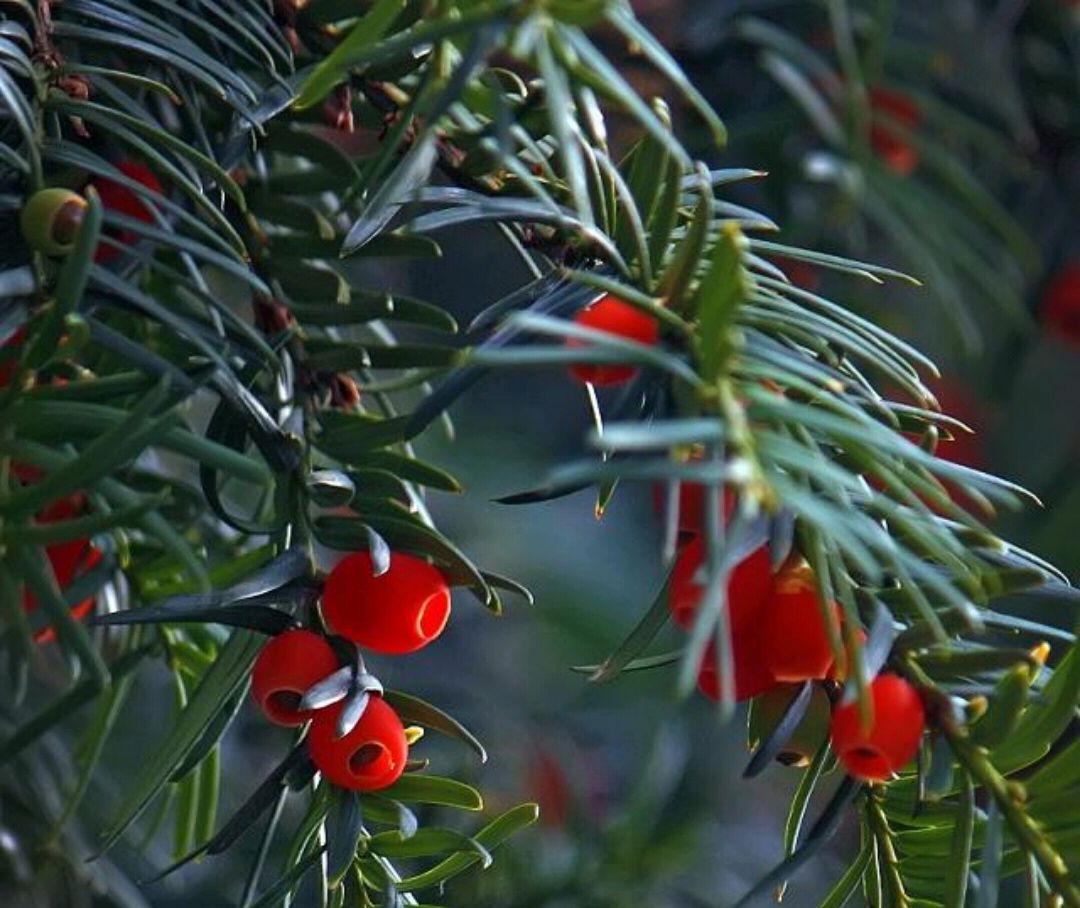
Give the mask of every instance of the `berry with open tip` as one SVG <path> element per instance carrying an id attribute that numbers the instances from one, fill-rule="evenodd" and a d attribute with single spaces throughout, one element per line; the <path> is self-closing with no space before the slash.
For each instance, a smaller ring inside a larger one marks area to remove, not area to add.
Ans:
<path id="1" fill-rule="evenodd" d="M 392 785 L 404 771 L 408 753 L 408 745 L 403 725 L 397 713 L 379 696 L 373 695 L 355 727 L 345 737 L 337 738 L 337 721 L 344 702 L 319 710 L 314 717 L 308 738 L 309 753 L 318 770 L 332 783 L 343 788 L 362 791 L 375 791 Z"/>
<path id="2" fill-rule="evenodd" d="M 422 559 L 400 552 L 392 552 L 388 570 L 376 577 L 370 553 L 356 552 L 345 557 L 329 573 L 324 588 L 322 606 L 324 618 L 333 631 L 363 647 L 387 654 L 405 654 L 422 648 L 438 637 L 446 626 L 451 611 L 451 596 L 446 580 L 438 569 Z"/>
<path id="3" fill-rule="evenodd" d="M 312 631 L 297 629 L 286 631 L 272 638 L 262 647 L 253 666 L 251 687 L 253 696 L 268 719 L 275 724 L 286 726 L 299 726 L 311 717 L 311 712 L 300 709 L 301 698 L 308 689 L 338 669 L 340 661 L 326 638 Z"/>
<path id="4" fill-rule="evenodd" d="M 832 745 L 838 759 L 849 774 L 864 781 L 876 782 L 885 781 L 911 761 L 917 753 L 926 724 L 925 710 L 919 693 L 909 682 L 897 675 L 885 673 L 874 679 L 869 690 L 874 712 L 868 728 L 862 726 L 857 701 L 842 705 L 834 711 L 831 726 Z"/>

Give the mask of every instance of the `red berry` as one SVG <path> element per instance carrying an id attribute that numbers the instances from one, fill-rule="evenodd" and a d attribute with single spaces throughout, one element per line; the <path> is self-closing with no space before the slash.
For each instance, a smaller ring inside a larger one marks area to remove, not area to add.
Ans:
<path id="1" fill-rule="evenodd" d="M 762 546 L 752 552 L 730 572 L 727 587 L 727 606 L 733 633 L 738 634 L 748 630 L 766 606 L 772 583 L 770 556 L 766 546 Z M 672 572 L 669 595 L 669 603 L 673 618 L 680 627 L 688 628 L 692 625 L 696 611 L 704 594 L 704 578 L 697 578 L 705 563 L 706 549 L 703 537 L 697 536 L 682 549 L 677 556 Z"/>
<path id="2" fill-rule="evenodd" d="M 833 662 L 825 679 L 843 684 L 847 681 L 849 666 L 851 659 L 851 651 L 850 646 L 845 645 L 843 656 L 841 660 Z M 856 635 L 864 647 L 868 638 L 867 633 L 861 628 L 857 628 Z"/>
<path id="3" fill-rule="evenodd" d="M 285 726 L 298 726 L 311 717 L 311 712 L 299 709 L 300 700 L 308 689 L 338 669 L 339 660 L 326 638 L 314 632 L 306 630 L 290 630 L 273 637 L 261 648 L 252 670 L 252 694 L 264 713 L 271 722 Z"/>
<path id="4" fill-rule="evenodd" d="M 903 678 L 892 674 L 881 674 L 869 685 L 873 712 L 871 724 L 865 730 L 861 724 L 857 702 L 840 706 L 834 711 L 831 727 L 832 744 L 837 757 L 850 775 L 865 781 L 884 781 L 912 760 L 916 754 L 925 728 L 925 711 L 918 691 Z"/>
<path id="5" fill-rule="evenodd" d="M 78 539 L 52 545 L 45 550 L 59 585 L 63 588 L 70 584 L 80 572 L 80 568 L 86 568 L 100 562 L 100 554 L 87 539 Z"/>
<path id="6" fill-rule="evenodd" d="M 813 265 L 801 260 L 784 257 L 776 257 L 772 262 L 781 268 L 787 276 L 792 285 L 811 292 L 816 292 L 821 282 L 820 272 Z"/>
<path id="7" fill-rule="evenodd" d="M 870 135 L 871 146 L 888 167 L 897 173 L 906 176 L 914 170 L 919 160 L 918 152 L 904 135 L 915 130 L 922 122 L 922 115 L 914 100 L 904 93 L 881 88 L 871 89 L 869 96 L 872 120 Z"/>
<path id="8" fill-rule="evenodd" d="M 647 345 L 655 345 L 659 338 L 659 325 L 653 317 L 609 294 L 579 312 L 574 319 L 575 324 L 614 335 L 623 339 Z M 622 383 L 632 378 L 636 371 L 635 367 L 626 365 L 577 364 L 569 367 L 570 373 L 581 382 L 587 382 L 597 385 L 613 385 Z M 567 345 L 573 347 L 585 346 L 586 342 L 576 339 L 569 339 Z"/>
<path id="9" fill-rule="evenodd" d="M 817 290 L 820 284 L 820 277 L 818 271 L 811 265 L 805 262 L 796 260 L 791 260 L 785 264 L 785 270 L 789 278 L 794 285 L 808 291 L 813 292 Z"/>
<path id="10" fill-rule="evenodd" d="M 52 502 L 36 515 L 35 521 L 40 524 L 50 524 L 78 517 L 84 510 L 86 506 L 86 495 L 80 491 Z M 24 480 L 25 468 L 22 464 L 12 471 L 23 481 L 34 482 L 34 479 Z"/>
<path id="11" fill-rule="evenodd" d="M 75 578 L 93 569 L 102 560 L 102 553 L 86 539 L 79 539 L 46 547 L 46 556 L 50 564 L 58 586 L 62 590 L 72 583 Z M 91 596 L 72 606 L 69 612 L 75 620 L 80 620 L 91 612 L 95 604 L 95 597 Z M 57 632 L 51 624 L 34 633 L 34 641 L 40 644 L 51 642 L 56 638 Z M 23 609 L 29 614 L 38 608 L 37 598 L 29 588 L 24 588 L 23 599 Z"/>
<path id="12" fill-rule="evenodd" d="M 761 625 L 766 666 L 778 681 L 793 682 L 826 678 L 834 662 L 827 629 L 810 568 L 804 562 L 792 566 L 786 566 L 776 577 L 771 595 L 763 616 Z M 832 602 L 829 608 L 838 627 L 840 618 L 840 608 Z"/>
<path id="13" fill-rule="evenodd" d="M 94 568 L 102 560 L 102 553 L 86 538 L 66 541 L 47 546 L 45 551 L 58 587 L 62 590 L 68 586 L 78 577 Z M 85 496 L 81 492 L 56 500 L 34 518 L 38 524 L 48 524 L 80 516 L 85 506 Z M 80 620 L 92 611 L 96 598 L 91 596 L 72 606 L 70 612 L 74 619 Z M 56 629 L 50 625 L 38 630 L 33 637 L 37 643 L 48 643 L 56 638 Z M 38 608 L 37 598 L 29 588 L 24 588 L 23 607 L 28 614 Z M 22 479 L 23 465 L 13 464 L 13 472 Z"/>
<path id="14" fill-rule="evenodd" d="M 100 196 L 103 207 L 107 210 L 147 223 L 153 223 L 154 218 L 150 209 L 139 195 L 125 185 L 105 177 L 94 181 L 93 185 Z M 153 193 L 161 194 L 163 190 L 160 182 L 154 173 L 142 163 L 131 161 L 121 161 L 116 166 L 121 173 L 144 186 Z M 95 262 L 106 263 L 117 257 L 121 251 L 117 246 L 100 242 L 94 254 Z M 124 245 L 130 245 L 137 237 L 131 230 L 117 229 L 108 231 L 109 235 Z"/>
<path id="15" fill-rule="evenodd" d="M 12 461 L 11 464 L 11 473 L 24 485 L 28 485 L 38 481 L 43 478 L 45 474 L 43 470 L 35 466 Z"/>
<path id="16" fill-rule="evenodd" d="M 1043 323 L 1049 330 L 1061 339 L 1070 343 L 1080 343 L 1080 260 L 1065 265 L 1051 280 L 1043 293 L 1040 307 Z"/>
<path id="17" fill-rule="evenodd" d="M 691 537 L 704 532 L 704 526 L 706 490 L 702 484 L 694 482 L 681 482 L 679 486 L 678 532 L 682 537 Z M 661 515 L 665 514 L 666 500 L 666 489 L 663 484 L 654 485 L 653 498 L 654 509 Z M 725 520 L 729 518 L 735 506 L 735 493 L 729 488 L 723 488 L 723 508 Z"/>
<path id="18" fill-rule="evenodd" d="M 958 429 L 951 430 L 952 439 L 942 439 L 935 452 L 938 457 L 953 463 L 984 470 L 988 459 L 984 444 L 986 427 L 990 421 L 984 404 L 969 387 L 958 381 L 940 380 L 933 390 L 943 412 L 959 420 L 974 431 L 969 432 Z"/>
<path id="19" fill-rule="evenodd" d="M 732 653 L 734 661 L 735 701 L 742 701 L 759 695 L 772 688 L 777 683 L 765 666 L 762 657 L 762 641 L 757 627 L 751 627 L 747 631 L 732 634 Z M 711 647 L 702 661 L 698 675 L 698 688 L 706 696 L 714 700 L 720 700 L 720 679 L 717 670 L 715 651 Z"/>
<path id="20" fill-rule="evenodd" d="M 19 357 L 18 349 L 26 338 L 26 331 L 24 327 L 20 327 L 6 340 L 0 348 L 3 352 L 3 357 L 0 361 L 0 388 L 5 387 L 10 381 L 16 370 Z"/>
<path id="21" fill-rule="evenodd" d="M 333 568 L 326 580 L 323 595 L 323 616 L 334 632 L 364 647 L 387 654 L 404 654 L 420 649 L 438 637 L 446 626 L 451 610 L 450 592 L 444 576 L 429 563 L 413 556 L 397 552 L 392 553 L 388 571 L 376 577 L 369 552 L 356 552 L 347 556 Z"/>
<path id="22" fill-rule="evenodd" d="M 402 722 L 395 711 L 380 696 L 372 695 L 358 723 L 349 734 L 340 739 L 336 738 L 336 726 L 343 703 L 339 703 L 317 712 L 314 717 L 308 738 L 309 753 L 318 770 L 332 783 L 343 788 L 364 791 L 378 790 L 393 784 L 403 772 L 407 760 L 408 746 Z"/>
<path id="23" fill-rule="evenodd" d="M 554 828 L 562 827 L 566 824 L 571 808 L 572 792 L 568 779 L 567 769 L 559 759 L 541 744 L 532 750 L 527 767 L 526 787 L 529 799 L 540 805 L 540 821 L 543 825 Z"/>

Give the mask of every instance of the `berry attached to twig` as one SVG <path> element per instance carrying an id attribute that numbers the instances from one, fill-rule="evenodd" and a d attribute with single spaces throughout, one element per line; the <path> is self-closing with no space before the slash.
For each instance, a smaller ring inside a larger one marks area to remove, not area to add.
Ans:
<path id="1" fill-rule="evenodd" d="M 267 718 L 276 725 L 297 726 L 311 718 L 312 712 L 300 708 L 300 701 L 308 689 L 335 671 L 339 666 L 339 660 L 330 644 L 323 636 L 311 631 L 298 629 L 286 631 L 270 639 L 259 652 L 252 671 L 252 694 Z"/>
<path id="2" fill-rule="evenodd" d="M 659 338 L 659 325 L 653 317 L 609 293 L 579 312 L 573 320 L 576 325 L 608 333 L 618 338 L 646 345 L 655 345 Z M 616 364 L 612 365 L 583 363 L 570 366 L 569 371 L 577 380 L 602 386 L 621 384 L 632 378 L 637 371 L 635 366 Z M 587 342 L 577 339 L 569 339 L 567 345 L 573 347 L 587 346 Z"/>
<path id="3" fill-rule="evenodd" d="M 732 653 L 734 664 L 734 700 L 743 701 L 764 693 L 775 685 L 775 680 L 765 667 L 762 657 L 762 642 L 756 627 L 751 627 L 748 631 L 732 634 Z M 719 700 L 721 695 L 721 685 L 714 648 L 710 648 L 702 661 L 698 675 L 698 689 L 711 700 Z"/>
<path id="4" fill-rule="evenodd" d="M 767 547 L 762 546 L 752 552 L 731 570 L 727 583 L 727 606 L 733 634 L 745 633 L 762 613 L 769 598 L 772 582 L 770 557 Z M 705 541 L 697 536 L 678 553 L 672 573 L 669 602 L 673 619 L 682 628 L 690 628 L 705 591 L 703 576 L 706 552 Z"/>
<path id="5" fill-rule="evenodd" d="M 139 194 L 126 185 L 108 178 L 99 178 L 93 182 L 105 210 L 150 224 L 154 222 L 153 213 Z M 118 245 L 131 245 L 138 237 L 130 230 L 119 228 L 110 228 L 104 233 L 116 242 L 99 242 L 93 258 L 99 264 L 109 263 L 122 252 Z M 135 161 L 121 161 L 115 166 L 123 175 L 145 187 L 151 192 L 160 195 L 164 189 L 154 173 L 143 164 Z"/>
<path id="6" fill-rule="evenodd" d="M 873 710 L 872 720 L 867 728 L 862 726 L 857 702 L 841 705 L 834 711 L 831 727 L 832 744 L 838 759 L 850 775 L 865 781 L 876 782 L 885 781 L 913 759 L 917 752 L 925 729 L 925 710 L 919 693 L 909 682 L 897 675 L 885 673 L 875 678 L 869 689 Z"/>
<path id="7" fill-rule="evenodd" d="M 450 592 L 444 576 L 427 561 L 401 552 L 392 552 L 388 570 L 377 576 L 369 552 L 356 552 L 347 556 L 332 569 L 325 583 L 322 608 L 325 621 L 334 632 L 363 647 L 386 654 L 404 654 L 420 649 L 438 637 L 446 626 L 451 610 Z"/>
<path id="8" fill-rule="evenodd" d="M 339 703 L 317 712 L 314 717 L 308 739 L 309 754 L 319 771 L 334 785 L 352 790 L 373 791 L 387 787 L 399 778 L 406 765 L 408 746 L 402 722 L 395 711 L 380 696 L 371 696 L 361 717 L 353 729 L 342 738 L 336 736 L 338 716 L 343 705 Z"/>
<path id="9" fill-rule="evenodd" d="M 802 561 L 782 568 L 777 576 L 762 619 L 761 629 L 766 666 L 778 681 L 789 682 L 826 679 L 834 663 L 826 621 L 826 611 L 822 609 L 809 566 Z M 838 629 L 841 612 L 836 603 L 830 603 L 827 611 Z"/>

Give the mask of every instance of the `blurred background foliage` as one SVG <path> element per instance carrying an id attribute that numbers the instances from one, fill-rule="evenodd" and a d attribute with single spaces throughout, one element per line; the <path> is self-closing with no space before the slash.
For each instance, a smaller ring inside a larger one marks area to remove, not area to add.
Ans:
<path id="1" fill-rule="evenodd" d="M 1080 6 L 1061 0 L 800 2 L 716 0 L 636 0 L 636 11 L 685 67 L 728 124 L 730 144 L 718 160 L 702 134 L 697 150 L 711 165 L 767 169 L 769 178 L 741 185 L 731 196 L 784 224 L 784 240 L 914 272 L 926 288 L 869 287 L 802 266 L 797 278 L 916 343 L 944 367 L 937 391 L 945 409 L 967 422 L 978 434 L 941 447 L 945 456 L 1023 482 L 1047 503 L 1045 510 L 1002 516 L 994 529 L 1060 565 L 1074 579 L 1080 571 L 1080 391 L 1080 268 L 1080 140 Z M 491 870 L 452 882 L 446 902 L 499 908 L 716 904 L 744 890 L 781 856 L 783 821 L 799 773 L 777 765 L 753 782 L 739 779 L 748 752 L 735 726 L 719 727 L 705 702 L 676 703 L 671 672 L 626 675 L 612 686 L 588 686 L 570 666 L 597 662 L 623 637 L 661 583 L 660 528 L 649 488 L 624 486 L 599 522 L 590 492 L 522 509 L 493 503 L 498 496 L 535 486 L 551 464 L 577 452 L 590 418 L 583 389 L 560 370 L 509 371 L 483 381 L 455 407 L 456 439 L 429 432 L 419 450 L 462 480 L 465 496 L 432 493 L 431 508 L 442 530 L 487 567 L 522 580 L 536 594 L 536 608 L 514 606 L 496 623 L 476 609 L 461 609 L 441 646 L 419 658 L 375 666 L 380 675 L 436 702 L 445 702 L 490 745 L 484 785 L 493 809 L 532 797 L 542 804 L 542 823 L 521 835 Z M 383 285 L 438 302 L 464 322 L 523 281 L 519 262 L 481 226 L 441 233 L 440 261 L 355 266 L 360 285 Z M 236 850 L 143 890 L 156 906 L 223 905 L 256 846 L 245 838 Z M 285 734 L 243 717 L 225 744 L 222 811 L 230 811 L 285 747 Z M 7 765 L 0 774 L 6 822 L 16 829 L 41 823 L 33 782 L 41 760 L 74 777 L 63 749 L 46 747 Z M 797 878 L 784 903 L 813 906 L 838 875 L 858 840 L 854 824 Z M 111 745 L 116 780 L 139 765 L 142 740 L 156 739 L 168 716 L 152 709 L 129 709 Z M 121 846 L 110 856 L 135 880 L 166 864 L 170 856 Z M 622 68 L 641 93 L 666 93 L 654 72 L 627 54 Z M 77 904 L 59 872 L 28 905 Z M 96 775 L 84 804 L 91 824 L 117 794 Z M 1065 624 L 1049 607 L 1015 598 L 1009 606 L 1029 618 Z M 476 779 L 476 767 L 448 746 L 443 764 L 451 775 Z M 671 111 L 693 150 L 695 120 L 676 107 Z M 906 153 L 887 138 L 897 122 L 911 131 Z M 871 49 L 865 72 L 852 65 L 854 48 Z M 867 144 L 864 123 L 875 116 L 884 122 Z M 97 862 L 93 873 L 110 874 L 109 862 Z"/>

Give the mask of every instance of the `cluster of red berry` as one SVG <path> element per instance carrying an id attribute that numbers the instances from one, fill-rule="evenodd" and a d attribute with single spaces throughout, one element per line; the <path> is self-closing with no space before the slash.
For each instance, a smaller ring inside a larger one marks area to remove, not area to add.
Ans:
<path id="1" fill-rule="evenodd" d="M 788 683 L 816 682 L 836 693 L 847 676 L 847 665 L 833 659 L 829 630 L 840 632 L 843 612 L 835 601 L 822 609 L 810 566 L 800 558 L 792 557 L 773 574 L 768 546 L 763 545 L 751 552 L 732 569 L 727 580 L 726 599 L 731 632 L 735 699 L 741 701 L 765 695 Z M 918 691 L 901 677 L 886 673 L 875 678 L 870 687 L 874 715 L 869 725 L 861 724 L 857 704 L 842 704 L 833 709 L 830 732 L 834 751 L 849 774 L 871 782 L 884 780 L 907 764 L 917 752 L 925 727 L 925 713 Z M 702 532 L 705 499 L 703 487 L 687 483 L 680 487 L 679 527 L 681 543 L 671 575 L 669 601 L 673 619 L 682 629 L 690 628 L 705 591 L 700 580 L 707 554 Z M 722 690 L 714 651 L 708 651 L 699 669 L 698 687 L 708 698 L 719 699 Z M 729 517 L 735 501 L 725 494 L 725 517 Z M 865 640 L 865 633 L 859 628 L 856 633 Z"/>
<path id="2" fill-rule="evenodd" d="M 842 611 L 835 602 L 822 609 L 811 569 L 802 559 L 792 558 L 774 574 L 767 546 L 761 546 L 742 559 L 729 573 L 726 597 L 733 649 L 734 699 L 742 701 L 775 691 L 780 685 L 813 681 L 837 689 L 846 678 L 847 666 L 835 664 L 829 631 L 840 631 Z M 832 745 L 838 757 L 851 774 L 866 780 L 883 780 L 909 762 L 917 752 L 925 727 L 925 714 L 919 694 L 908 682 L 896 675 L 882 674 L 871 683 L 874 718 L 869 726 L 861 724 L 856 704 L 840 704 L 833 712 L 831 722 Z M 684 629 L 690 628 L 705 591 L 699 581 L 707 555 L 702 529 L 704 525 L 704 493 L 701 485 L 683 484 L 680 489 L 679 528 L 681 543 L 671 575 L 669 599 L 673 620 Z M 654 317 L 608 293 L 577 314 L 575 324 L 650 346 L 658 342 L 660 330 Z M 569 369 L 576 379 L 598 385 L 623 383 L 633 376 L 635 367 L 619 364 L 576 364 Z M 720 679 L 713 650 L 708 651 L 699 669 L 698 688 L 713 700 L 720 697 Z M 725 493 L 725 518 L 730 516 L 734 499 Z M 567 345 L 580 347 L 584 342 L 572 337 Z"/>
<path id="3" fill-rule="evenodd" d="M 340 787 L 368 792 L 392 785 L 406 769 L 408 740 L 401 718 L 383 698 L 381 684 L 364 670 L 362 661 L 345 670 L 352 680 L 309 707 L 304 696 L 343 669 L 338 650 L 328 637 L 313 630 L 293 629 L 273 637 L 261 650 L 252 670 L 252 693 L 267 718 L 276 724 L 293 727 L 312 722 L 306 741 L 313 763 L 328 780 Z M 380 574 L 367 551 L 347 555 L 329 572 L 322 593 L 322 618 L 329 632 L 362 648 L 388 655 L 406 654 L 426 646 L 441 634 L 450 616 L 451 600 L 447 581 L 435 567 L 420 558 L 397 552 L 391 554 L 388 568 Z M 349 708 L 350 692 L 366 702 L 357 720 L 343 723 L 343 711 Z"/>

